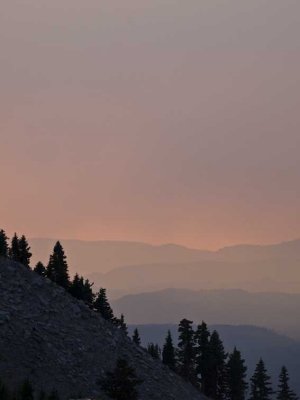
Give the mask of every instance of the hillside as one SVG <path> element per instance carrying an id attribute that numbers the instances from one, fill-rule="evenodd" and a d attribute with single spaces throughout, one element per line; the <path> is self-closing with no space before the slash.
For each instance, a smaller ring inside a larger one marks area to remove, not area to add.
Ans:
<path id="1" fill-rule="evenodd" d="M 0 259 L 0 377 L 14 388 L 25 378 L 29 378 L 37 389 L 43 389 L 49 392 L 55 387 L 64 398 L 89 397 L 99 396 L 100 390 L 97 381 L 105 376 L 105 371 L 112 370 L 118 357 L 125 357 L 136 369 L 138 376 L 144 381 L 140 387 L 140 398 L 144 400 L 166 399 L 179 400 L 191 399 L 195 400 L 203 398 L 196 390 L 153 359 L 141 348 L 133 344 L 125 334 L 104 320 L 84 304 L 73 298 L 63 290 L 45 278 L 42 278 L 19 264 Z"/>
<path id="2" fill-rule="evenodd" d="M 125 296 L 112 302 L 113 307 L 116 312 L 125 314 L 129 323 L 134 324 L 165 323 L 177 323 L 183 316 L 197 322 L 203 319 L 210 324 L 239 324 L 256 325 L 273 329 L 300 340 L 300 324 L 297 317 L 300 305 L 300 294 L 268 293 L 252 293 L 241 290 L 209 290 L 195 291 L 180 289 L 168 289 L 162 291 Z"/>
<path id="3" fill-rule="evenodd" d="M 278 374 L 282 364 L 288 368 L 290 374 L 292 386 L 300 396 L 300 342 L 289 338 L 267 329 L 254 326 L 238 325 L 240 326 L 226 325 L 210 325 L 209 330 L 217 329 L 223 341 L 227 351 L 232 351 L 235 345 L 242 353 L 248 367 L 248 377 L 252 375 L 255 365 L 261 356 L 265 362 L 272 379 L 273 383 L 277 382 Z M 167 330 L 170 329 L 173 337 L 176 343 L 177 337 L 177 325 L 171 324 L 156 324 L 152 325 L 133 325 L 129 327 L 132 334 L 134 327 L 138 327 L 141 336 L 142 342 L 145 345 L 150 342 L 158 343 L 161 347 L 164 342 Z"/>

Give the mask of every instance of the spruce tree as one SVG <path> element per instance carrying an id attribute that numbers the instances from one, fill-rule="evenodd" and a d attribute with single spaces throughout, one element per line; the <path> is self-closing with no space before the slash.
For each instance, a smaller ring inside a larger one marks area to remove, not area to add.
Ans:
<path id="1" fill-rule="evenodd" d="M 193 325 L 193 321 L 185 319 L 180 321 L 178 328 L 179 337 L 178 348 L 178 373 L 185 379 L 189 381 L 194 384 L 196 384 L 196 380 L 195 355 L 195 347 Z"/>
<path id="2" fill-rule="evenodd" d="M 267 371 L 265 367 L 265 365 L 262 359 L 260 359 L 257 365 L 254 373 L 251 379 L 251 386 L 250 400 L 270 400 L 273 393 L 273 391 L 271 387 L 270 377 L 268 376 Z"/>
<path id="3" fill-rule="evenodd" d="M 162 353 L 162 361 L 165 365 L 169 366 L 170 369 L 175 370 L 176 368 L 176 364 L 175 349 L 173 343 L 172 336 L 170 330 L 168 330 L 167 336 L 164 343 Z"/>
<path id="4" fill-rule="evenodd" d="M 125 322 L 125 319 L 123 314 L 121 314 L 120 318 L 115 318 L 113 322 L 115 323 L 117 327 L 123 331 L 123 332 L 127 334 L 126 335 L 128 334 L 128 330 L 127 325 Z"/>
<path id="5" fill-rule="evenodd" d="M 34 395 L 33 388 L 29 380 L 25 380 L 22 385 L 20 389 L 19 396 L 19 400 L 34 400 Z"/>
<path id="6" fill-rule="evenodd" d="M 102 389 L 107 395 L 113 399 L 118 400 L 137 400 L 138 396 L 137 387 L 142 381 L 137 378 L 134 369 L 129 366 L 126 360 L 122 359 L 118 359 L 117 364 L 113 372 L 108 372 L 106 378 L 100 382 Z"/>
<path id="7" fill-rule="evenodd" d="M 16 233 L 15 233 L 11 241 L 11 245 L 9 251 L 9 256 L 12 260 L 16 262 L 20 262 L 20 254 L 19 239 Z"/>
<path id="8" fill-rule="evenodd" d="M 209 370 L 207 375 L 206 390 L 206 395 L 214 399 L 221 400 L 225 397 L 226 391 L 227 372 L 226 365 L 226 361 L 227 355 L 225 352 L 223 344 L 221 340 L 217 331 L 213 331 L 210 338 L 209 347 L 209 355 L 208 366 Z"/>
<path id="9" fill-rule="evenodd" d="M 210 333 L 208 329 L 207 325 L 203 320 L 201 325 L 198 325 L 197 329 L 195 333 L 196 353 L 196 371 L 199 378 L 199 381 L 201 392 L 206 395 L 208 390 L 206 388 L 208 384 L 209 376 L 209 368 L 210 348 L 209 341 L 210 337 Z"/>
<path id="10" fill-rule="evenodd" d="M 150 343 L 148 343 L 147 348 L 148 353 L 155 359 L 158 359 L 158 361 L 161 357 L 161 350 L 158 344 Z"/>
<path id="11" fill-rule="evenodd" d="M 46 276 L 46 268 L 43 264 L 42 262 L 38 262 L 35 267 L 34 269 L 34 273 L 35 272 L 41 276 Z"/>
<path id="12" fill-rule="evenodd" d="M 49 262 L 47 268 L 47 277 L 54 282 L 59 285 L 66 289 L 68 289 L 70 285 L 69 275 L 68 270 L 68 266 L 63 248 L 59 241 L 54 246 L 53 252 L 50 256 Z"/>
<path id="13" fill-rule="evenodd" d="M 295 392 L 292 391 L 289 386 L 289 380 L 290 380 L 288 372 L 286 367 L 284 366 L 283 366 L 280 373 L 277 394 L 277 400 L 297 400 L 297 396 L 296 396 Z"/>
<path id="14" fill-rule="evenodd" d="M 91 308 L 93 307 L 94 298 L 95 296 L 92 289 L 93 283 L 89 283 L 91 282 L 87 279 L 85 281 L 84 279 L 83 292 L 83 296 L 82 300 Z"/>
<path id="15" fill-rule="evenodd" d="M 32 255 L 31 251 L 30 253 L 30 248 L 26 238 L 23 234 L 22 236 L 19 240 L 19 262 L 29 268 L 30 266 L 30 259 Z"/>
<path id="16" fill-rule="evenodd" d="M 8 237 L 7 237 L 5 232 L 2 228 L 0 231 L 0 257 L 4 257 L 7 258 L 8 256 L 9 247 L 8 244 Z"/>
<path id="17" fill-rule="evenodd" d="M 106 289 L 102 288 L 101 288 L 98 294 L 94 303 L 94 307 L 97 312 L 106 320 L 113 322 L 114 322 L 114 318 L 113 311 L 108 301 L 106 293 Z"/>
<path id="18" fill-rule="evenodd" d="M 133 333 L 132 340 L 135 344 L 140 345 L 141 345 L 141 340 L 138 329 L 136 328 L 135 328 Z"/>
<path id="19" fill-rule="evenodd" d="M 242 359 L 240 351 L 239 352 L 235 347 L 233 351 L 229 356 L 227 364 L 227 392 L 228 400 L 245 400 L 245 395 L 248 385 L 246 381 L 246 376 L 247 368 L 245 365 L 245 360 Z"/>

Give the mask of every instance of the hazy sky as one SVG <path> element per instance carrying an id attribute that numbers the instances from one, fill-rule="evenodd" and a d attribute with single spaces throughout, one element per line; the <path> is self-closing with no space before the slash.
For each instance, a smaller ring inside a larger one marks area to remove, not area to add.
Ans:
<path id="1" fill-rule="evenodd" d="M 0 16 L 0 151 L 1 169 L 0 224 L 10 233 L 15 230 L 32 237 L 139 240 L 153 243 L 174 242 L 204 248 L 213 248 L 239 242 L 269 243 L 300 236 L 300 0 L 53 0 L 2 0 Z"/>

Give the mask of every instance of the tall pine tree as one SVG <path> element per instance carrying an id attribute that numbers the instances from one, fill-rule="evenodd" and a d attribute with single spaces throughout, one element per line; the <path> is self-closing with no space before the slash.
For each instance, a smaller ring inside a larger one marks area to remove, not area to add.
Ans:
<path id="1" fill-rule="evenodd" d="M 169 366 L 170 369 L 175 370 L 176 368 L 176 364 L 175 349 L 173 343 L 173 341 L 170 330 L 168 330 L 167 336 L 164 343 L 162 353 L 162 361 L 165 365 Z"/>
<path id="2" fill-rule="evenodd" d="M 262 359 L 260 359 L 257 365 L 254 373 L 251 379 L 251 384 L 250 388 L 251 391 L 250 396 L 250 400 L 270 400 L 273 393 L 273 391 L 271 387 L 270 377 L 268 376 L 267 371 L 265 367 L 265 365 Z"/>
<path id="3" fill-rule="evenodd" d="M 158 344 L 150 343 L 148 343 L 147 348 L 148 353 L 155 359 L 160 359 L 161 357 L 161 350 Z"/>
<path id="4" fill-rule="evenodd" d="M 179 337 L 178 348 L 178 373 L 185 379 L 196 385 L 197 377 L 195 365 L 195 347 L 193 325 L 193 321 L 185 319 L 180 321 L 178 328 Z"/>
<path id="5" fill-rule="evenodd" d="M 59 241 L 54 246 L 53 252 L 50 256 L 49 262 L 47 268 L 47 277 L 54 282 L 59 285 L 66 289 L 68 289 L 70 285 L 69 275 L 68 270 L 68 266 L 63 248 Z"/>
<path id="6" fill-rule="evenodd" d="M 199 381 L 201 392 L 206 395 L 209 389 L 207 387 L 209 383 L 209 365 L 210 349 L 209 345 L 210 333 L 208 329 L 207 325 L 203 320 L 201 325 L 198 325 L 197 329 L 195 333 L 196 353 L 196 371 L 199 378 Z"/>
<path id="7" fill-rule="evenodd" d="M 290 380 L 288 372 L 286 367 L 284 366 L 283 366 L 280 373 L 277 394 L 277 400 L 297 400 L 297 396 L 296 396 L 295 392 L 292 391 L 289 386 L 289 380 Z"/>
<path id="8" fill-rule="evenodd" d="M 138 396 L 137 387 L 142 381 L 137 378 L 134 369 L 128 365 L 127 361 L 123 359 L 118 359 L 117 364 L 115 368 L 112 372 L 108 372 L 106 379 L 100 381 L 101 386 L 104 392 L 111 398 L 117 400 L 137 400 Z"/>
<path id="9" fill-rule="evenodd" d="M 31 251 L 30 253 L 30 248 L 26 238 L 23 234 L 19 240 L 19 262 L 29 268 L 30 266 L 30 259 L 32 255 Z"/>
<path id="10" fill-rule="evenodd" d="M 35 272 L 41 276 L 46 276 L 47 271 L 45 266 L 44 266 L 42 262 L 39 261 L 34 268 L 34 272 Z"/>
<path id="11" fill-rule="evenodd" d="M 138 328 L 135 328 L 133 333 L 132 340 L 135 344 L 140 345 L 141 345 L 141 339 L 139 333 Z"/>
<path id="12" fill-rule="evenodd" d="M 8 237 L 7 237 L 5 232 L 2 228 L 0 231 L 0 257 L 4 257 L 7 258 L 8 256 L 9 247 L 8 244 Z"/>
<path id="13" fill-rule="evenodd" d="M 108 301 L 106 293 L 106 289 L 102 288 L 101 288 L 98 294 L 94 303 L 94 307 L 97 312 L 106 320 L 113 322 L 115 321 L 113 311 Z"/>
<path id="14" fill-rule="evenodd" d="M 247 368 L 245 365 L 245 360 L 242 359 L 240 351 L 239 352 L 235 347 L 233 351 L 229 356 L 227 364 L 227 394 L 228 400 L 245 400 L 245 396 L 248 385 L 246 381 L 246 376 Z"/>
<path id="15" fill-rule="evenodd" d="M 20 254 L 19 239 L 16 233 L 15 233 L 11 241 L 11 245 L 9 251 L 9 256 L 12 260 L 16 262 L 20 262 Z"/>

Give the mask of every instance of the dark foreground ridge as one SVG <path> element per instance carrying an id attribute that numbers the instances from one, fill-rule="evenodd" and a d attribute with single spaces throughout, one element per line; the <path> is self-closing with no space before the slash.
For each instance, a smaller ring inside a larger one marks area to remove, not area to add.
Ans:
<path id="1" fill-rule="evenodd" d="M 7 260 L 0 259 L 0 375 L 5 382 L 13 388 L 28 378 L 33 384 L 37 391 L 42 390 L 49 392 L 55 388 L 63 398 L 90 397 L 103 396 L 98 381 L 106 377 L 106 372 L 114 369 L 117 358 L 126 358 L 130 365 L 134 367 L 138 376 L 144 382 L 139 386 L 140 400 L 199 400 L 204 398 L 198 391 L 149 355 L 146 351 L 132 342 L 123 332 L 104 320 L 82 302 L 70 296 L 65 290 L 21 265 Z"/>

